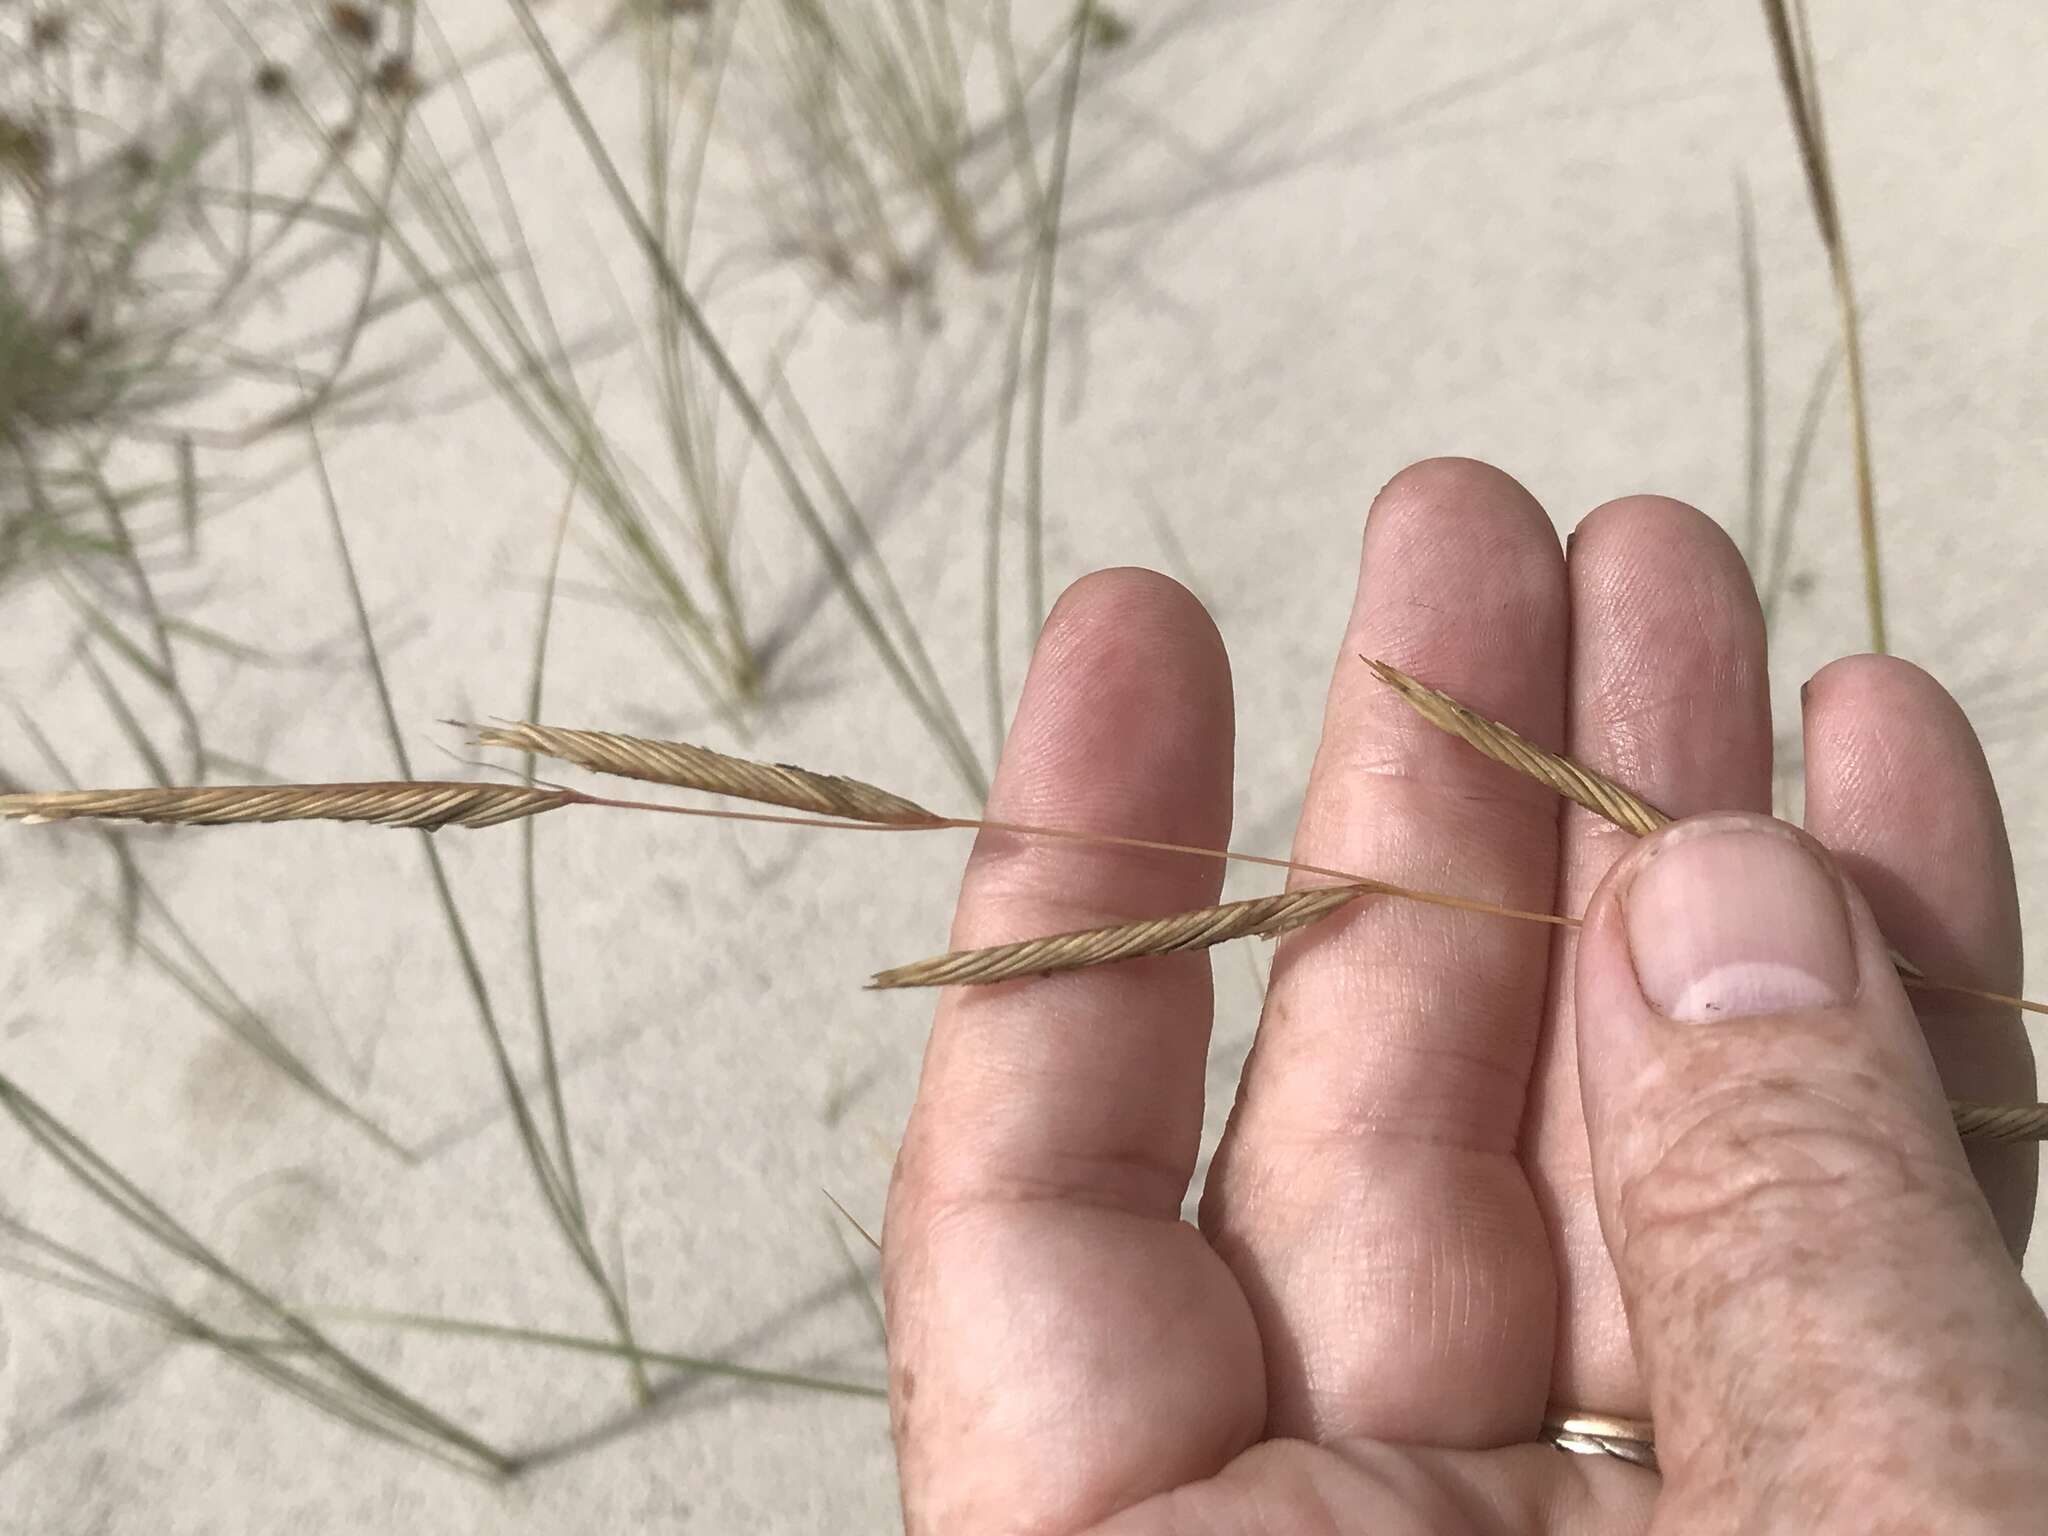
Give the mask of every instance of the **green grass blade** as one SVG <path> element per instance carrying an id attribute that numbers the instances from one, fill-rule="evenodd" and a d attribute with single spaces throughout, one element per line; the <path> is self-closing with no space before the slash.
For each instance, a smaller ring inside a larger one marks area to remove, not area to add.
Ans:
<path id="1" fill-rule="evenodd" d="M 120 877 L 120 897 L 113 905 L 126 949 L 143 955 L 233 1037 L 294 1084 L 406 1162 L 417 1161 L 411 1151 L 332 1088 L 237 991 L 143 873 L 123 832 L 104 825 L 91 829 L 115 859 Z M 16 710 L 18 720 L 59 781 L 74 789 L 81 786 L 66 761 L 32 717 Z M 145 911 L 164 927 L 187 958 L 181 962 L 142 932 L 141 919 Z"/>
<path id="2" fill-rule="evenodd" d="M 563 1176 L 546 1149 L 541 1132 L 511 1059 L 481 967 L 432 834 L 420 834 L 430 876 L 497 1075 L 529 1166 L 556 1227 L 591 1282 L 615 1328 L 626 1328 L 623 1306 L 564 1187 Z M 346 535 L 339 505 L 318 444 L 317 431 L 307 422 L 318 485 L 391 750 L 402 777 L 410 780 L 413 775 Z"/>
<path id="3" fill-rule="evenodd" d="M 1841 361 L 1840 349 L 1832 350 L 1817 370 L 1804 402 L 1778 499 L 1768 558 L 1761 574 L 1761 604 L 1767 633 L 1777 620 L 1790 578 L 1792 540 L 1823 412 Z"/>
<path id="4" fill-rule="evenodd" d="M 552 1025 L 539 920 L 536 843 L 532 817 L 522 822 L 521 875 L 530 984 L 540 1049 L 543 1080 L 554 1136 L 555 1155 L 567 1201 L 577 1221 L 587 1229 L 588 1221 L 576 1168 Z M 544 683 L 559 571 L 578 483 L 572 478 L 561 510 L 547 568 L 538 617 L 523 719 L 544 720 Z M 523 776 L 530 781 L 537 771 L 538 757 L 530 752 L 525 755 Z"/>
<path id="5" fill-rule="evenodd" d="M 338 1347 L 318 1329 L 220 1257 L 4 1074 L 0 1074 L 0 1107 L 58 1165 L 93 1196 L 153 1243 L 224 1284 L 312 1353 L 343 1383 L 355 1402 L 327 1390 L 329 1402 L 343 1409 L 368 1404 L 369 1414 L 349 1419 L 368 1429 L 384 1419 L 409 1426 L 501 1474 L 509 1474 L 517 1464 Z M 288 1390 L 325 1383 L 308 1383 L 281 1370 L 272 1379 Z M 263 1357 L 249 1353 L 233 1357 L 246 1366 Z"/>
<path id="6" fill-rule="evenodd" d="M 944 747 L 965 782 L 979 795 L 985 794 L 980 767 L 945 695 L 928 693 L 856 579 L 848 560 L 831 534 L 790 453 L 784 448 L 765 412 L 668 259 L 662 241 L 638 206 L 527 0 L 508 0 L 563 109 L 631 234 L 726 395 L 758 443 L 799 520 L 810 535 L 834 583 L 893 680 Z"/>
<path id="7" fill-rule="evenodd" d="M 175 782 L 166 763 L 117 686 L 89 649 L 81 648 L 78 654 L 88 676 L 103 699 L 123 736 L 142 760 L 152 781 L 160 787 L 168 787 Z"/>
<path id="8" fill-rule="evenodd" d="M 1847 373 L 1864 595 L 1872 649 L 1881 654 L 1887 651 L 1887 629 L 1860 327 L 1846 241 L 1835 187 L 1804 0 L 1763 0 L 1764 13 L 1820 236 L 1828 258 Z"/>
<path id="9" fill-rule="evenodd" d="M 320 1308 L 317 1314 L 334 1320 L 485 1339 L 493 1339 L 577 1352 L 635 1358 L 645 1363 L 760 1385 L 792 1387 L 826 1393 L 886 1400 L 887 1388 L 878 1385 L 742 1365 L 677 1351 L 631 1346 L 610 1340 L 564 1333 L 411 1313 L 373 1310 Z"/>
<path id="10" fill-rule="evenodd" d="M 1082 71 L 1094 9 L 1094 0 L 1081 0 L 1061 88 L 1051 168 L 1038 227 L 1037 250 L 1039 272 L 1030 366 L 1031 389 L 1027 398 L 1024 523 L 1024 556 L 1027 590 L 1025 616 L 1032 645 L 1046 616 L 1043 487 L 1046 409 L 1051 345 L 1051 328 L 1060 224 Z"/>

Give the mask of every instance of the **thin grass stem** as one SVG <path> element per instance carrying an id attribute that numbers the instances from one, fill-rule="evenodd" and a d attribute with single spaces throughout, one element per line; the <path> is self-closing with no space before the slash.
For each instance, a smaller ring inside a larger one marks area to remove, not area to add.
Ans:
<path id="1" fill-rule="evenodd" d="M 765 455 L 792 508 L 824 560 L 832 580 L 891 677 L 947 753 L 970 790 L 983 794 L 980 766 L 946 698 L 921 686 L 914 670 L 876 612 L 810 494 L 793 458 L 781 443 L 763 409 L 670 261 L 663 243 L 630 192 L 551 43 L 540 26 L 528 0 L 508 0 L 565 113 L 631 235 L 722 388 Z"/>
<path id="2" fill-rule="evenodd" d="M 564 1240 L 589 1279 L 613 1325 L 623 1338 L 631 1335 L 623 1304 L 564 1186 L 563 1175 L 550 1158 L 505 1043 L 483 972 L 436 845 L 423 829 L 421 840 L 431 878 L 507 1104 L 533 1176 Z M 388 740 L 402 775 L 410 782 L 412 772 L 347 539 L 339 505 L 318 444 L 317 433 L 309 421 L 308 432 L 320 492 Z"/>
<path id="3" fill-rule="evenodd" d="M 567 1201 L 576 1219 L 587 1228 L 588 1220 L 576 1167 L 552 1024 L 539 919 L 535 821 L 529 817 L 521 822 L 521 878 L 530 987 L 540 1048 L 543 1078 L 554 1136 L 554 1151 Z M 572 477 L 556 526 L 539 609 L 526 705 L 529 715 L 537 717 L 542 713 L 547 659 L 561 558 L 573 511 L 578 478 Z M 530 780 L 538 763 L 535 753 L 526 754 L 524 776 Z"/>
<path id="4" fill-rule="evenodd" d="M 441 1334 L 523 1343 L 539 1347 L 628 1358 L 644 1365 L 656 1365 L 758 1385 L 793 1387 L 820 1392 L 884 1400 L 887 1389 L 877 1385 L 741 1365 L 702 1356 L 567 1333 L 412 1313 L 350 1308 L 316 1308 L 315 1314 L 334 1320 Z"/>
<path id="5" fill-rule="evenodd" d="M 1818 230 L 1827 255 L 1847 370 L 1864 593 L 1872 650 L 1881 654 L 1887 651 L 1887 627 L 1859 321 L 1846 241 L 1828 147 L 1817 72 L 1804 0 L 1761 0 L 1782 88 L 1791 118 Z"/>
<path id="6" fill-rule="evenodd" d="M 1026 620 L 1032 642 L 1046 615 L 1046 581 L 1044 547 L 1044 458 L 1053 307 L 1060 226 L 1080 84 L 1096 0 L 1081 0 L 1061 88 L 1050 172 L 1038 224 L 1036 303 L 1029 370 L 1031 386 L 1027 401 L 1023 543 L 1026 584 Z"/>
<path id="7" fill-rule="evenodd" d="M 517 1463 L 338 1347 L 315 1326 L 221 1258 L 8 1077 L 0 1073 L 0 1107 L 61 1168 L 118 1217 L 160 1247 L 223 1284 L 308 1351 L 338 1379 L 332 1384 L 296 1375 L 253 1351 L 239 1352 L 190 1313 L 176 1310 L 202 1336 L 222 1343 L 231 1358 L 361 1427 L 415 1442 L 417 1436 L 431 1437 L 499 1475 L 511 1475 Z M 104 1284 L 112 1272 L 94 1264 L 86 1271 Z M 44 1242 L 44 1252 L 62 1251 L 61 1245 Z M 155 1295 L 138 1287 L 137 1295 Z M 168 1311 L 168 1299 L 156 1297 Z"/>

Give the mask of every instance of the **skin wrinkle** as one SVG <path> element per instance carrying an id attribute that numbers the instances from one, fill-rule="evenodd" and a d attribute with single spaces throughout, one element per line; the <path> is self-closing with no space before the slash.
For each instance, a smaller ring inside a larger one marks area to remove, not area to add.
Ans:
<path id="1" fill-rule="evenodd" d="M 1125 1210 L 1140 1215 L 1177 1216 L 1199 1133 L 1199 1125 L 1183 1132 L 1169 1149 L 1144 1134 L 1162 1116 L 1133 1116 L 1132 1138 L 1124 1144 L 1107 1144 L 1090 1155 L 1069 1151 L 1053 1154 L 1026 1172 L 993 1179 L 973 1150 L 1009 1139 L 1009 1126 L 1020 1118 L 1009 1114 L 999 1119 L 991 1115 L 973 1130 L 969 1151 L 921 1160 L 918 1169 L 921 1194 L 929 1212 L 942 1212 L 954 1205 L 1031 1203 L 1056 1199 Z"/>
<path id="2" fill-rule="evenodd" d="M 1045 1205 L 1085 1207 L 1165 1221 L 1176 1221 L 1183 1179 L 1177 1168 L 1162 1167 L 1153 1159 L 1136 1152 L 1125 1156 L 1103 1155 L 1071 1158 L 1038 1174 L 994 1182 L 982 1177 L 947 1180 L 943 1169 L 925 1174 L 930 1186 L 921 1200 L 920 1220 L 935 1227 L 962 1213 L 980 1213 L 983 1209 Z"/>

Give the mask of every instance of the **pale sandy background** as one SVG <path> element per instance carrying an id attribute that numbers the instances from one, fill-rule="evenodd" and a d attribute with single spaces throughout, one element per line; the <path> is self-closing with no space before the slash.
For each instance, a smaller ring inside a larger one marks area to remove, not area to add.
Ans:
<path id="1" fill-rule="evenodd" d="M 1166 3 L 1085 97 L 1060 291 L 1049 558 L 1056 583 L 1112 562 L 1163 566 L 1206 597 L 1233 650 L 1240 702 L 1238 844 L 1285 851 L 1372 492 L 1410 459 L 1456 451 L 1507 467 L 1567 526 L 1604 498 L 1652 489 L 1740 518 L 1744 421 L 1735 177 L 1753 188 L 1767 304 L 1774 488 L 1806 385 L 1833 340 L 1826 279 L 1757 8 L 1674 4 Z M 221 1247 L 295 1297 L 601 1332 L 602 1319 L 542 1219 L 505 1123 L 412 839 L 348 827 L 139 839 L 144 864 L 229 973 L 376 1116 L 433 1154 L 406 1171 L 265 1074 L 151 970 L 127 966 L 85 896 L 105 886 L 105 855 L 82 833 L 0 835 L 0 1058 L 14 1075 Z M 879 1380 L 882 1352 L 818 1191 L 877 1221 L 929 1003 L 860 991 L 868 971 L 942 943 L 960 839 L 846 839 L 592 814 L 540 825 L 548 951 L 586 1180 L 626 1255 L 642 1338 L 665 1347 Z M 349 1334 L 430 1400 L 521 1449 L 588 1440 L 507 1488 L 491 1488 L 336 1426 L 197 1350 L 166 1349 L 144 1324 L 0 1274 L 0 1532 L 23 1533 L 853 1531 L 896 1525 L 884 1411 L 874 1402 L 696 1383 L 649 1421 L 610 1433 L 627 1400 L 616 1365 L 492 1346 Z M 2045 629 L 2047 146 L 2039 83 L 2048 12 L 2026 0 L 1941 9 L 1887 1 L 1815 6 L 1833 141 L 1862 295 L 1896 649 L 1938 670 L 1980 721 L 2009 807 L 2030 920 L 2048 911 L 2048 815 L 2037 676 Z M 492 405 L 337 435 L 329 454 L 418 764 L 456 772 L 441 717 L 516 713 L 561 476 Z M 932 298 L 937 325 L 817 308 L 791 368 L 978 734 L 983 413 L 1009 281 L 948 275 Z M 751 606 L 780 649 L 759 748 L 967 810 L 961 791 L 824 588 L 815 557 L 765 494 L 741 536 Z M 181 589 L 205 621 L 287 651 L 345 635 L 346 616 L 316 498 L 301 476 L 232 518 Z M 386 772 L 370 696 L 353 670 L 196 667 L 195 695 L 225 747 L 302 778 Z M 556 718 L 733 743 L 626 614 L 565 598 L 549 685 Z M 596 267 L 631 273 L 615 221 L 553 113 L 529 109 L 499 143 L 569 317 L 616 318 Z M 1861 641 L 1840 397 L 1819 442 L 1796 556 L 1813 580 L 1772 636 L 1783 723 L 1808 672 Z M 88 783 L 140 776 L 66 652 L 63 610 L 29 595 L 7 601 L 0 692 L 53 730 Z M 441 842 L 515 1028 L 525 1029 L 513 834 L 447 834 Z M 12 1131 L 0 1138 L 0 1200 L 119 1261 L 127 1249 Z M 1212 1126 L 1255 1018 L 1252 953 L 1222 952 Z M 812 302 L 800 276 L 769 274 L 731 300 L 727 322 L 758 341 Z M 632 132 L 631 59 L 599 50 L 580 75 L 609 132 Z M 704 240 L 759 241 L 738 182 L 714 190 Z M 507 24 L 491 0 L 435 9 L 450 34 L 483 45 Z M 625 433 L 643 412 L 628 365 L 605 396 Z M 0 767 L 34 776 L 35 758 L 0 722 Z M 504 106 L 531 91 L 493 76 L 478 88 Z"/>

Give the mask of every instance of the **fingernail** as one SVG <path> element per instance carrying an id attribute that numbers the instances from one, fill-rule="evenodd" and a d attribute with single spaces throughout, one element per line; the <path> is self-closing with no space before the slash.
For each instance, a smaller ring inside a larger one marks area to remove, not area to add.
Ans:
<path id="1" fill-rule="evenodd" d="M 1859 977 L 1849 923 L 1838 880 L 1809 849 L 1787 831 L 1752 822 L 1706 823 L 1680 829 L 1655 851 L 1622 897 L 1629 943 L 1643 994 L 1656 1010 L 1675 1021 L 1704 1022 L 1840 1005 L 1854 997 Z"/>

